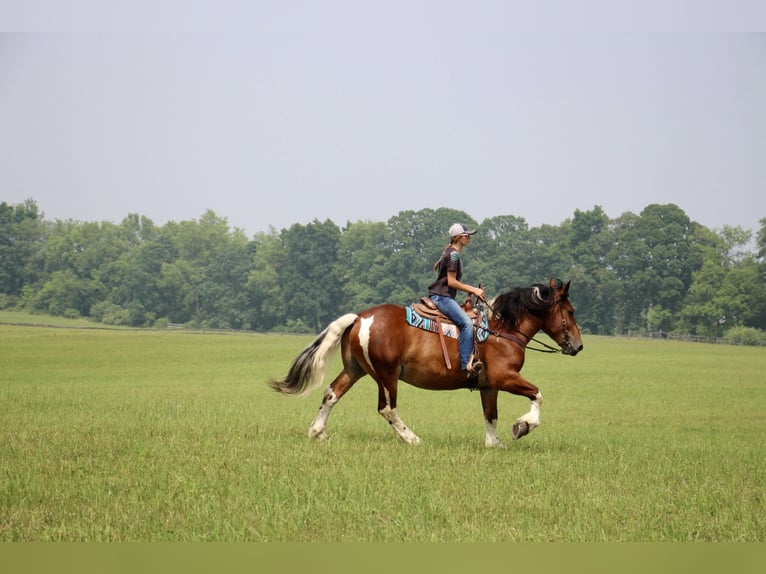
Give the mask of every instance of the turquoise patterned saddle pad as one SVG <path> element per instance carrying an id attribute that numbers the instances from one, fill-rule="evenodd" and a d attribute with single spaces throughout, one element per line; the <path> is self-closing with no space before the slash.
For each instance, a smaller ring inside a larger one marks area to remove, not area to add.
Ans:
<path id="1" fill-rule="evenodd" d="M 433 333 L 438 333 L 439 323 L 434 319 L 421 314 L 411 305 L 406 308 L 406 319 L 408 324 L 414 327 Z M 477 332 L 477 338 L 479 342 L 485 341 L 489 337 L 488 322 L 486 315 L 482 313 L 481 318 Z M 453 323 L 442 320 L 441 325 L 444 336 L 456 339 L 459 337 L 459 328 Z"/>

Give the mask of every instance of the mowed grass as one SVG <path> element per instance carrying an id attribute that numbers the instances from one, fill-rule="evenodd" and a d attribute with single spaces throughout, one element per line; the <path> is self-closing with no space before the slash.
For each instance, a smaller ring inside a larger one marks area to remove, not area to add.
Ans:
<path id="1" fill-rule="evenodd" d="M 88 330 L 0 325 L 0 541 L 766 541 L 764 494 L 766 384 L 766 349 L 671 342 L 585 337 L 585 351 L 575 358 L 529 352 L 524 374 L 541 387 L 544 397 L 541 426 L 519 442 L 510 440 L 512 422 L 529 409 L 527 399 L 501 395 L 499 428 L 507 449 L 486 449 L 479 394 L 467 391 L 431 392 L 400 384 L 399 409 L 402 418 L 424 441 L 417 448 L 403 444 L 376 411 L 377 389 L 372 379 L 364 378 L 341 400 L 329 420 L 330 441 L 310 441 L 305 435 L 322 398 L 320 390 L 305 398 L 283 397 L 266 388 L 265 380 L 282 375 L 311 337 L 147 331 Z M 328 371 L 328 383 L 340 367 L 337 356 Z"/>

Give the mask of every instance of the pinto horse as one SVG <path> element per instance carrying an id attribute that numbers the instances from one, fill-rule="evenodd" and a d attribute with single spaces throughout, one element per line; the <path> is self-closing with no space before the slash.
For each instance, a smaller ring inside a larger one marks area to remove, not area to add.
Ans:
<path id="1" fill-rule="evenodd" d="M 340 345 L 343 369 L 325 391 L 319 411 L 307 432 L 310 438 L 327 439 L 326 424 L 332 409 L 347 391 L 364 375 L 370 375 L 378 385 L 378 411 L 405 443 L 418 444 L 421 439 L 404 424 L 397 411 L 397 387 L 399 379 L 420 388 L 431 390 L 452 390 L 478 387 L 484 412 L 487 446 L 502 446 L 497 433 L 497 397 L 500 390 L 530 398 L 531 410 L 516 420 L 512 430 L 513 439 L 521 438 L 539 425 L 542 396 L 538 388 L 519 374 L 525 359 L 525 348 L 540 329 L 558 344 L 563 354 L 574 356 L 584 347 L 568 295 L 570 284 L 552 278 L 549 285 L 540 284 L 513 290 L 498 296 L 487 304 L 490 312 L 484 338 L 476 347 L 484 367 L 477 378 L 469 379 L 457 360 L 458 343 L 456 339 L 445 339 L 446 351 L 453 361 L 446 361 L 439 336 L 407 324 L 405 308 L 391 304 L 382 304 L 356 314 L 346 314 L 332 322 L 295 360 L 284 378 L 268 381 L 273 390 L 290 395 L 305 395 L 322 384 L 328 359 Z"/>

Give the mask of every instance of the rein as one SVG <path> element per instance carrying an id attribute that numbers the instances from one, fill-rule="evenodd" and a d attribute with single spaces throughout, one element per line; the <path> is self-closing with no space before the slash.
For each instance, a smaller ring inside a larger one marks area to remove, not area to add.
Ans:
<path id="1" fill-rule="evenodd" d="M 488 328 L 478 327 L 477 328 L 497 337 L 505 338 L 519 345 L 524 349 L 545 353 L 559 353 L 562 351 L 544 342 L 537 339 L 533 336 L 529 336 L 519 330 L 513 326 L 509 325 L 506 319 L 491 306 L 487 300 L 481 301 L 496 316 L 500 318 L 501 322 L 513 332 L 517 333 L 528 339 L 526 343 L 522 340 L 511 333 L 507 333 L 499 331 L 495 331 Z M 568 339 L 568 332 L 565 320 L 560 308 L 560 302 L 556 302 L 562 315 L 562 322 L 564 329 L 566 341 Z M 532 341 L 545 348 L 527 347 Z"/>

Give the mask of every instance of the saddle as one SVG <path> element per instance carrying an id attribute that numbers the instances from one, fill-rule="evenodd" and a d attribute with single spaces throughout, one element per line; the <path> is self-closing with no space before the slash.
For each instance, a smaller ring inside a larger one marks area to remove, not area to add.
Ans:
<path id="1" fill-rule="evenodd" d="M 428 297 L 422 297 L 419 302 L 411 304 L 415 311 L 422 316 L 436 320 L 440 320 L 449 323 L 454 323 L 448 316 L 441 312 L 433 301 Z M 470 297 L 460 305 L 476 326 L 480 315 L 479 311 L 474 305 Z"/>

